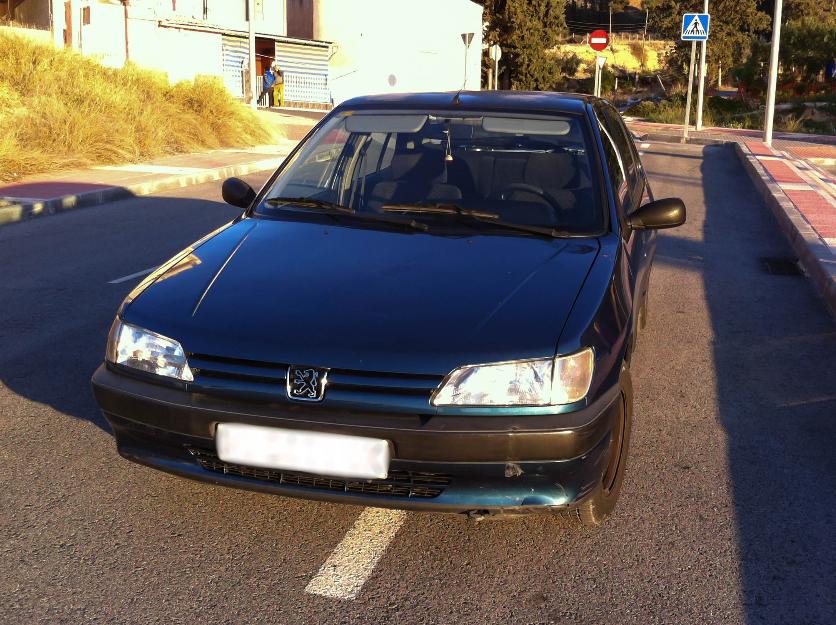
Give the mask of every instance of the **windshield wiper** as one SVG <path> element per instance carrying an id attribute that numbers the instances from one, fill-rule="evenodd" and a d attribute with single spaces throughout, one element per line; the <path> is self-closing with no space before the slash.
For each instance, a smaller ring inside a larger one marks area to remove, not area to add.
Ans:
<path id="1" fill-rule="evenodd" d="M 278 206 L 288 204 L 292 204 L 297 205 L 303 208 L 323 208 L 345 213 L 355 214 L 355 210 L 337 203 L 309 197 L 276 197 L 274 198 L 269 198 L 264 202 L 272 206 Z"/>
<path id="2" fill-rule="evenodd" d="M 425 232 L 429 230 L 429 225 L 411 219 L 407 220 L 366 212 L 358 213 L 355 209 L 333 202 L 311 198 L 292 198 L 278 197 L 266 199 L 265 203 L 272 206 L 279 206 L 287 204 L 291 204 L 300 208 L 320 210 L 331 215 L 346 215 L 359 220 L 373 222 L 385 223 L 402 226 Z"/>
<path id="3" fill-rule="evenodd" d="M 388 212 L 410 212 L 432 214 L 448 214 L 466 216 L 486 220 L 495 221 L 499 219 L 499 214 L 466 209 L 457 204 L 451 203 L 433 203 L 431 204 L 387 204 L 382 206 L 381 210 Z"/>
<path id="4" fill-rule="evenodd" d="M 548 227 L 525 224 L 521 224 L 500 220 L 498 214 L 466 209 L 457 204 L 451 203 L 437 203 L 433 204 L 390 204 L 382 206 L 382 210 L 390 212 L 409 212 L 452 215 L 466 218 L 480 222 L 488 223 L 505 228 L 555 238 L 578 236 L 572 233 Z"/>

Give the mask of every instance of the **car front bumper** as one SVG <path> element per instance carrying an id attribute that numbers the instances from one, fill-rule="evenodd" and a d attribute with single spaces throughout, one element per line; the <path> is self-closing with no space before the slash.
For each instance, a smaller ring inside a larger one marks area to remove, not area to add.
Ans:
<path id="1" fill-rule="evenodd" d="M 341 413 L 302 405 L 288 405 L 237 401 L 170 388 L 118 373 L 103 365 L 93 374 L 92 385 L 96 400 L 113 429 L 120 455 L 130 460 L 185 477 L 211 483 L 288 496 L 378 507 L 449 512 L 512 513 L 551 509 L 561 510 L 576 506 L 598 485 L 607 467 L 610 434 L 621 409 L 621 394 L 617 386 L 586 408 L 563 414 L 477 417 Z M 348 480 L 225 464 L 215 456 L 214 431 L 219 422 L 245 423 L 388 439 L 393 449 L 388 480 Z"/>

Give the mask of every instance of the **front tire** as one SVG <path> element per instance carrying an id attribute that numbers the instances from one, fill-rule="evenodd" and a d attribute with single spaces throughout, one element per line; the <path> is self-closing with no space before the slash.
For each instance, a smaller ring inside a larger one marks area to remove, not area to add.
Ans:
<path id="1" fill-rule="evenodd" d="M 585 526 L 594 527 L 600 526 L 612 512 L 620 495 L 630 443 L 632 424 L 633 402 L 632 384 L 628 367 L 623 364 L 620 379 L 621 394 L 619 415 L 611 433 L 609 452 L 609 462 L 600 482 L 591 494 L 576 508 L 566 513 L 569 518 Z"/>

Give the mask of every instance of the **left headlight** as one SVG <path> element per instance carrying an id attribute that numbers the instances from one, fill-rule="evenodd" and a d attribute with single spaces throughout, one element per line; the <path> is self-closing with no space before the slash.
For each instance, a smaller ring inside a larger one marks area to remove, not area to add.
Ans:
<path id="1" fill-rule="evenodd" d="M 501 363 L 465 366 L 451 372 L 432 398 L 432 404 L 438 406 L 543 406 L 573 403 L 585 397 L 590 387 L 594 366 L 594 355 L 592 349 L 586 348 L 573 354 L 553 358 L 513 361 Z"/>
<path id="2" fill-rule="evenodd" d="M 109 335 L 106 356 L 109 362 L 125 366 L 157 375 L 174 378 L 191 383 L 194 379 L 183 349 L 177 341 L 124 322 L 117 318 L 114 322 Z"/>

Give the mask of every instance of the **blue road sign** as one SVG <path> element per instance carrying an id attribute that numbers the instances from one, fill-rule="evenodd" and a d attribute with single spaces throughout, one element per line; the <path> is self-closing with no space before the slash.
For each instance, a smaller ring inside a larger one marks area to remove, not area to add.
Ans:
<path id="1" fill-rule="evenodd" d="M 706 13 L 684 13 L 682 22 L 681 39 L 685 41 L 703 41 L 708 40 L 710 19 L 710 15 Z"/>

